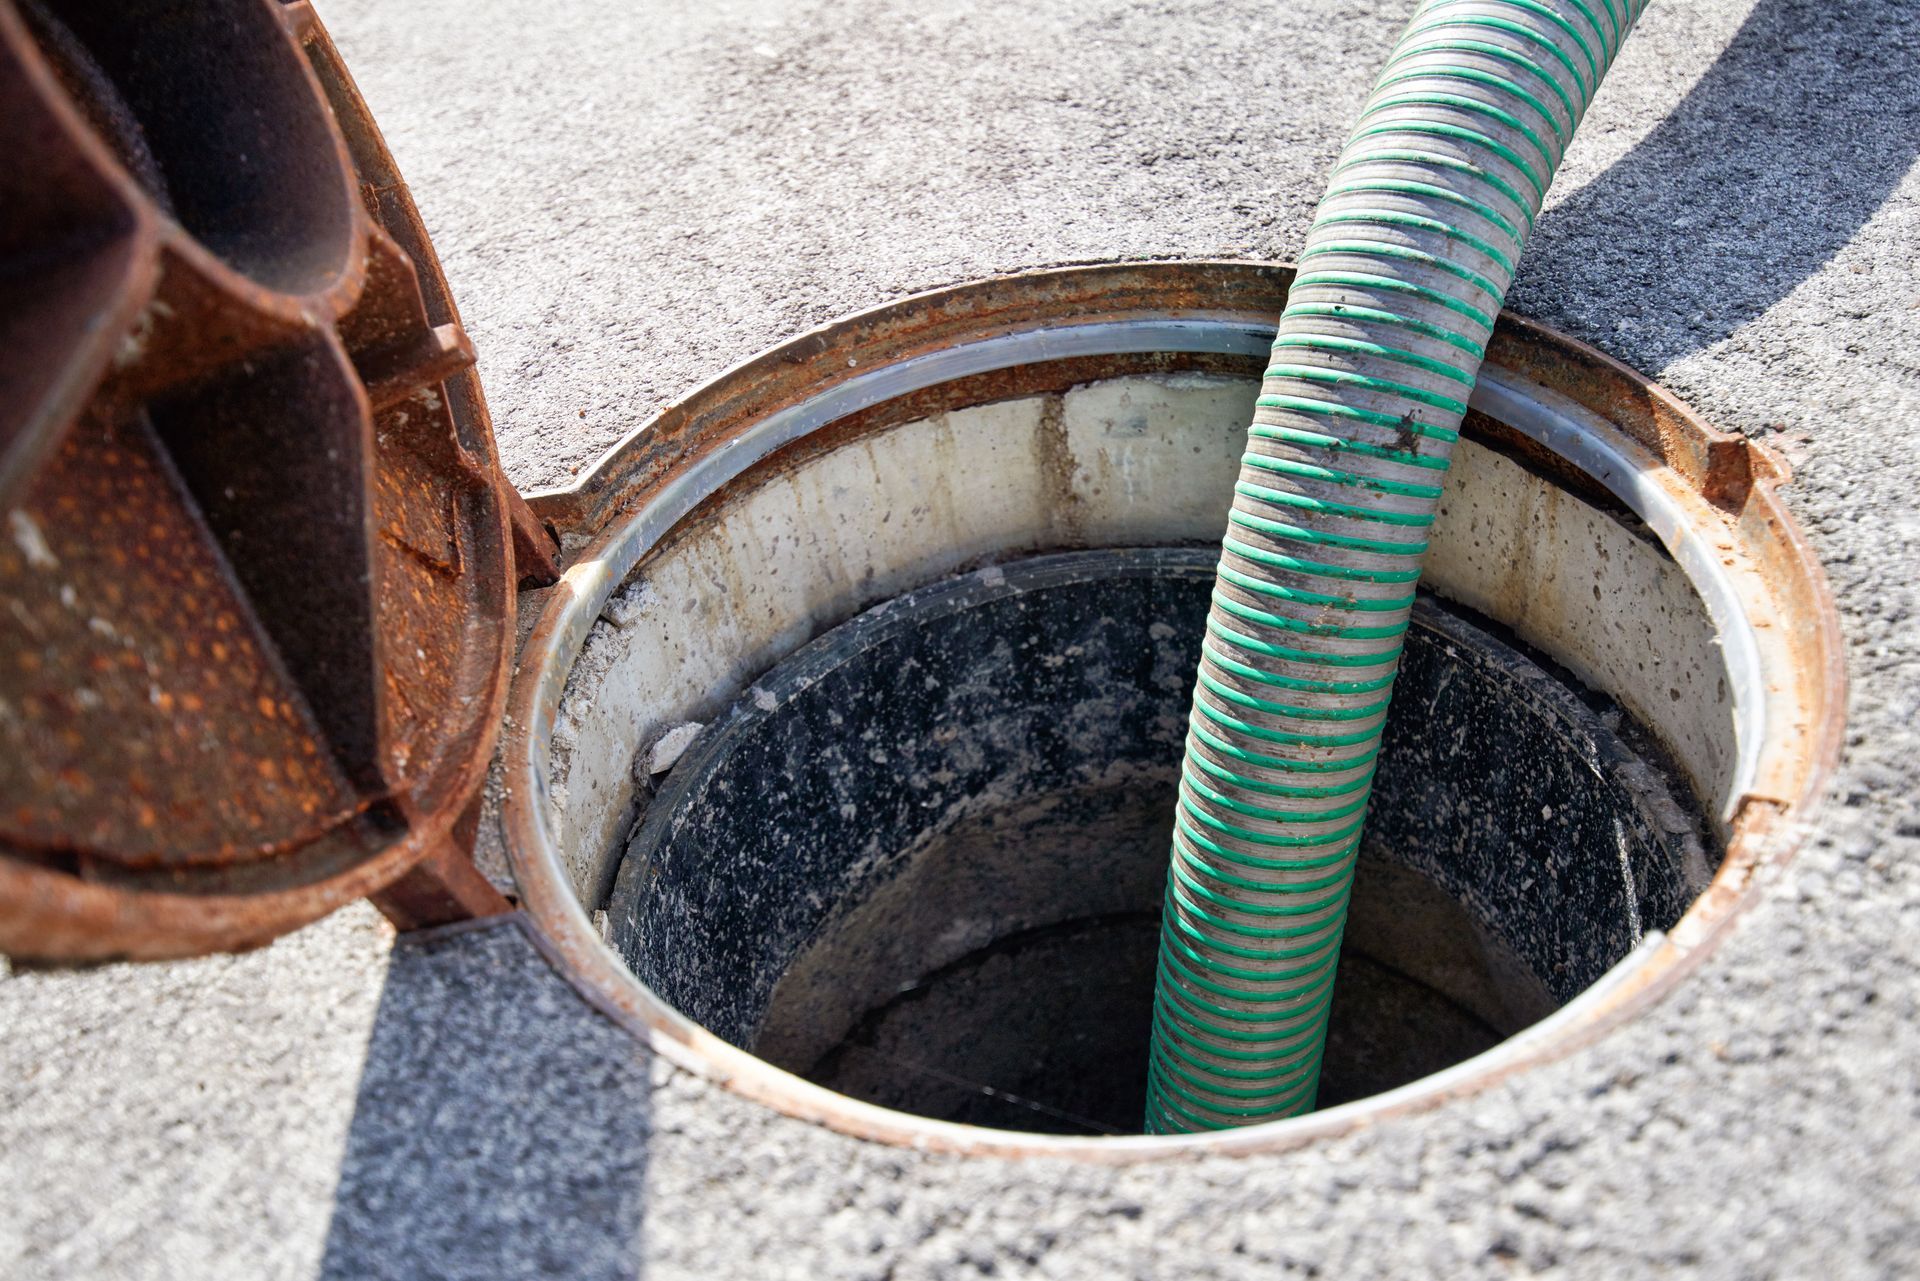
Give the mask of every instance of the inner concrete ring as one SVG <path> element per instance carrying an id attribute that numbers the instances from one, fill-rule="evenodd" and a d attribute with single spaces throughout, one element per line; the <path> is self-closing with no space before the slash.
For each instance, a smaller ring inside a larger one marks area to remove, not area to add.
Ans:
<path id="1" fill-rule="evenodd" d="M 1558 491 L 1601 496 L 1631 513 L 1677 568 L 1714 632 L 1727 741 L 1689 752 L 1684 726 L 1664 727 L 1650 698 L 1635 710 L 1668 736 L 1725 851 L 1708 887 L 1669 933 L 1655 933 L 1567 1006 L 1483 1054 L 1398 1089 L 1299 1118 L 1198 1136 L 1085 1138 L 1020 1133 L 934 1121 L 858 1102 L 776 1068 L 701 1028 L 640 984 L 593 925 L 565 839 L 555 837 L 553 743 L 571 673 L 615 591 L 685 523 L 711 517 L 761 475 L 930 416 L 1137 375 L 1187 371 L 1257 379 L 1293 270 L 1280 266 L 1203 262 L 1123 264 L 1032 272 L 924 294 L 835 323 L 747 361 L 687 397 L 621 443 L 573 488 L 533 496 L 533 508 L 559 535 L 573 563 L 546 601 L 523 648 L 503 751 L 502 833 L 521 899 L 544 951 L 590 1001 L 674 1063 L 792 1116 L 870 1140 L 969 1155 L 1041 1155 L 1107 1162 L 1282 1150 L 1463 1096 L 1598 1039 L 1659 999 L 1707 956 L 1757 894 L 1758 872 L 1789 860 L 1804 839 L 1840 747 L 1845 694 L 1838 626 L 1823 574 L 1777 493 L 1785 467 L 1760 447 L 1713 429 L 1663 389 L 1592 348 L 1515 316 L 1503 316 L 1473 398 L 1466 439 L 1479 441 Z M 1548 656 L 1582 670 L 1582 614 L 1574 608 L 1528 612 L 1465 560 L 1428 565 L 1431 586 L 1510 626 Z M 925 580 L 953 566 L 920 566 Z M 1633 690 L 1608 690 L 1632 706 Z"/>

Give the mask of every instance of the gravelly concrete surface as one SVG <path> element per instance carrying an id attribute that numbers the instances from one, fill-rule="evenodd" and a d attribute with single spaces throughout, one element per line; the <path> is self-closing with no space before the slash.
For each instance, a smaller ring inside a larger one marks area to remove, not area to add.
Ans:
<path id="1" fill-rule="evenodd" d="M 1722 424 L 1780 445 L 1799 470 L 1790 498 L 1829 568 L 1843 613 L 1854 685 L 1846 761 L 1815 839 L 1699 975 L 1628 1031 L 1487 1094 L 1288 1156 L 1114 1169 L 937 1158 L 860 1143 L 793 1122 L 656 1063 L 579 1004 L 511 925 L 396 947 L 369 909 L 355 908 L 253 956 L 0 981 L 0 1275 L 26 1277 L 519 1277 L 797 1278 L 1443 1276 L 1877 1277 L 1920 1273 L 1920 619 L 1920 471 L 1908 442 L 1920 413 L 1920 10 L 1907 1 L 1660 0 L 1618 65 L 1565 169 L 1511 302 L 1654 372 Z M 626 6 L 332 0 L 322 8 L 410 177 L 475 333 L 508 460 L 522 485 L 559 484 L 660 406 L 741 357 L 828 317 L 942 283 L 1054 263 L 1145 256 L 1282 258 L 1299 245 L 1324 169 L 1405 7 L 1352 0 L 989 0 L 963 5 L 657 0 Z"/>

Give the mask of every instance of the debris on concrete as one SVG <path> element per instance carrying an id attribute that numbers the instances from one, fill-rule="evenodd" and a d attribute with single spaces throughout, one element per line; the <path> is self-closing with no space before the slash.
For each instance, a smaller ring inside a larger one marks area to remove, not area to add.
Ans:
<path id="1" fill-rule="evenodd" d="M 705 726 L 698 722 L 687 722 L 675 726 L 665 732 L 643 753 L 646 772 L 650 777 L 668 773 L 697 738 Z"/>

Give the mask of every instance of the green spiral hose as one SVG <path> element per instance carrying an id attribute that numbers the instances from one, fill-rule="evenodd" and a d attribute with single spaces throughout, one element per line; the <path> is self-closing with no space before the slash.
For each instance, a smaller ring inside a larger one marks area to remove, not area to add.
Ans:
<path id="1" fill-rule="evenodd" d="M 1281 322 L 1237 484 L 1202 652 L 1176 814 L 1155 1001 L 1146 1130 L 1173 1133 L 1248 1125 L 1313 1109 L 1338 954 L 1380 738 L 1430 528 L 1472 386 L 1523 246 L 1574 130 L 1647 0 L 1423 0 L 1376 81 L 1318 209 Z"/>

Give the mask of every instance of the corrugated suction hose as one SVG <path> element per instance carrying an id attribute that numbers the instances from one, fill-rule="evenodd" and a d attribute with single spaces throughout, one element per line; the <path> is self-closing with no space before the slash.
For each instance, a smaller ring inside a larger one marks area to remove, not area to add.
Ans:
<path id="1" fill-rule="evenodd" d="M 1146 1125 L 1155 1134 L 1224 1128 L 1295 1115 L 1313 1109 L 1339 949 L 1376 756 L 1423 554 L 1470 391 L 1525 241 L 1573 132 L 1646 0 L 1423 0 L 1375 84 L 1318 209 L 1277 334 L 1230 514 L 1195 692 L 1176 819 L 1161 945 Z"/>

